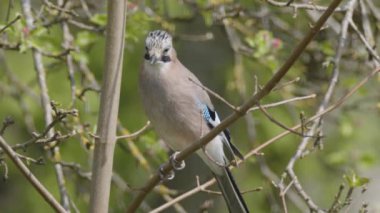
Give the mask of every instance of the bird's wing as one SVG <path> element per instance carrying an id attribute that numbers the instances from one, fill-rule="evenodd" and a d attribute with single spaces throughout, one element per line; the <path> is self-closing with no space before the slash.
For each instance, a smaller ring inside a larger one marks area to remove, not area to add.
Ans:
<path id="1" fill-rule="evenodd" d="M 222 133 L 220 133 L 224 147 L 225 153 L 227 158 L 230 162 L 235 159 L 234 156 L 236 156 L 240 158 L 240 159 L 244 159 L 243 155 L 240 152 L 237 148 L 231 141 L 230 131 L 228 129 L 224 129 Z M 205 104 L 198 103 L 200 104 L 198 104 L 202 111 L 202 115 L 206 122 L 209 128 L 212 129 L 220 123 L 220 120 L 218 115 L 217 112 L 210 107 Z"/>
<path id="2" fill-rule="evenodd" d="M 185 85 L 189 88 L 195 96 L 196 104 L 202 115 L 209 129 L 212 129 L 220 123 L 219 117 L 212 104 L 209 96 L 206 91 L 202 88 L 202 84 L 194 74 L 181 64 L 179 62 L 178 64 L 176 64 L 180 66 L 180 72 L 177 72 L 178 75 L 182 75 L 182 79 L 186 81 Z M 243 156 L 234 144 L 232 144 L 229 130 L 225 129 L 219 136 L 221 137 L 224 147 L 223 145 L 224 152 L 228 161 L 230 162 L 235 159 L 235 155 L 241 159 L 245 159 Z"/>

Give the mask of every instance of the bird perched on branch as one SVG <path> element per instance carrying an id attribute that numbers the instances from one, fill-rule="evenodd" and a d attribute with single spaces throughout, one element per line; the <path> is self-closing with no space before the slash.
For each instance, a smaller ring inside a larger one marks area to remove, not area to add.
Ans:
<path id="1" fill-rule="evenodd" d="M 139 77 L 139 87 L 144 109 L 154 128 L 158 134 L 167 144 L 171 148 L 176 151 L 181 151 L 199 139 L 220 123 L 220 120 L 214 108 L 208 95 L 195 75 L 191 72 L 178 60 L 175 49 L 173 48 L 171 35 L 164 31 L 160 30 L 149 32 L 145 42 L 146 48 L 145 59 Z M 228 168 L 231 163 L 236 162 L 235 156 L 243 159 L 242 155 L 232 143 L 229 131 L 226 129 L 200 150 L 196 151 L 215 176 L 230 212 L 238 213 L 241 212 L 249 212 L 245 202 Z M 182 169 L 183 165 L 172 165 L 176 169 Z M 175 154 L 170 158 L 175 160 Z"/>

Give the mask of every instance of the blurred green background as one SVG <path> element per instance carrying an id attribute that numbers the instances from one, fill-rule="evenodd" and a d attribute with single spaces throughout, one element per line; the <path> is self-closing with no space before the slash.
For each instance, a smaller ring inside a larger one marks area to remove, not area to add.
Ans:
<path id="1" fill-rule="evenodd" d="M 175 48 L 182 63 L 197 75 L 203 84 L 224 97 L 234 105 L 242 104 L 254 91 L 256 78 L 260 87 L 265 84 L 310 27 L 313 22 L 304 10 L 298 10 L 296 18 L 291 9 L 273 6 L 264 1 L 215 1 L 198 0 L 191 4 L 186 1 L 165 0 L 161 1 L 129 1 L 128 8 L 125 55 L 119 114 L 120 124 L 133 133 L 144 125 L 147 119 L 142 110 L 137 88 L 137 76 L 143 60 L 145 35 L 152 29 L 165 29 L 173 34 Z M 349 185 L 343 175 L 370 178 L 366 193 L 361 193 L 361 186 L 354 190 L 353 200 L 348 212 L 357 212 L 363 203 L 367 201 L 371 212 L 380 212 L 378 192 L 380 188 L 379 145 L 380 132 L 379 105 L 379 76 L 375 77 L 341 107 L 324 117 L 322 150 L 312 146 L 316 139 L 311 139 L 307 149 L 312 153 L 297 161 L 295 171 L 305 190 L 320 207 L 329 209 L 341 183 L 345 184 L 345 194 Z M 16 122 L 6 130 L 4 137 L 10 145 L 24 142 L 31 138 L 33 131 L 42 132 L 45 126 L 39 98 L 39 89 L 34 68 L 31 48 L 36 48 L 46 53 L 57 54 L 62 51 L 62 29 L 60 24 L 43 27 L 57 15 L 57 11 L 43 7 L 38 0 L 33 5 L 37 28 L 26 32 L 24 17 L 0 35 L 0 42 L 20 43 L 18 50 L 0 49 L 0 120 L 10 115 Z M 268 110 L 272 116 L 289 127 L 299 123 L 299 115 L 302 111 L 306 117 L 311 117 L 315 112 L 326 91 L 332 71 L 332 59 L 336 53 L 338 35 L 328 27 L 317 36 L 281 83 L 299 79 L 291 84 L 273 92 L 262 100 L 262 104 L 276 102 L 298 96 L 317 94 L 316 98 L 286 104 Z M 81 166 L 80 171 L 91 172 L 92 139 L 89 133 L 95 132 L 99 102 L 99 93 L 91 91 L 85 93 L 83 100 L 77 99 L 72 106 L 67 68 L 64 58 L 44 57 L 44 61 L 50 98 L 63 109 L 77 108 L 80 114 L 77 118 L 69 117 L 55 128 L 64 134 L 76 129 L 79 133 L 60 144 L 60 161 L 77 163 Z M 251 210 L 257 212 L 283 212 L 279 191 L 265 175 L 265 168 L 269 168 L 275 176 L 280 178 L 301 140 L 299 136 L 291 134 L 260 151 L 265 154 L 258 159 L 252 157 L 232 171 L 242 192 L 262 186 L 262 191 L 243 194 Z M 170 153 L 152 130 L 130 142 L 122 140 L 117 143 L 114 159 L 114 173 L 133 189 L 142 186 L 163 162 L 167 160 Z M 84 76 L 83 65 L 93 74 L 97 82 L 101 83 L 104 60 L 104 31 L 85 30 L 69 23 L 74 39 L 72 45 L 75 50 L 70 53 L 74 57 L 77 94 L 94 85 Z M 0 157 L 9 167 L 8 179 L 0 182 L 0 212 L 53 212 L 50 208 L 3 153 Z M 333 103 L 372 70 L 366 50 L 356 35 L 349 31 L 349 36 L 340 65 L 341 72 L 338 85 L 333 96 Z M 268 120 L 260 111 L 254 111 L 230 127 L 234 142 L 244 154 L 280 133 L 284 130 Z M 196 175 L 203 183 L 213 176 L 197 157 L 188 158 L 185 170 L 177 172 L 174 180 L 163 184 L 171 189 L 172 197 L 196 187 Z M 59 194 L 53 167 L 53 160 L 40 145 L 32 145 L 20 153 L 35 159 L 44 158 L 45 165 L 28 164 L 30 169 L 47 188 L 58 198 Z M 66 186 L 71 199 L 82 213 L 88 211 L 90 182 L 71 169 L 65 166 Z M 213 202 L 208 212 L 227 212 L 222 196 L 201 192 L 179 203 L 189 212 L 198 212 L 208 199 Z M 122 189 L 119 181 L 115 180 L 112 187 L 109 212 L 123 212 L 136 192 Z M 22 12 L 18 1 L 1 1 L 0 6 L 0 28 Z M 74 7 L 81 18 L 74 18 L 97 29 L 103 29 L 107 19 L 103 10 L 92 11 L 92 17 L 85 17 L 83 10 Z M 242 44 L 251 50 L 240 55 L 233 52 L 223 20 L 229 21 L 231 27 L 237 32 Z M 145 204 L 153 209 L 167 201 L 155 190 L 149 194 Z M 296 196 L 296 205 L 287 198 L 288 212 L 308 212 L 308 207 Z M 213 101 L 222 118 L 233 112 L 218 100 Z M 132 153 L 129 143 L 133 143 L 150 166 L 144 166 Z M 233 15 L 224 19 L 218 19 L 215 15 L 222 6 Z M 379 22 L 371 18 L 374 33 L 379 32 Z M 337 13 L 334 18 L 341 22 L 344 13 Z M 5 167 L 0 166 L 0 176 L 5 175 Z M 330 1 L 321 1 L 314 2 L 326 6 Z M 354 20 L 360 22 L 358 13 L 357 7 Z M 19 85 L 27 85 L 28 91 L 21 90 Z M 375 36 L 375 44 L 380 44 L 379 36 Z M 175 212 L 172 206 L 164 212 Z M 244 11 L 244 16 L 235 11 Z M 10 2 L 14 5 L 8 10 Z"/>

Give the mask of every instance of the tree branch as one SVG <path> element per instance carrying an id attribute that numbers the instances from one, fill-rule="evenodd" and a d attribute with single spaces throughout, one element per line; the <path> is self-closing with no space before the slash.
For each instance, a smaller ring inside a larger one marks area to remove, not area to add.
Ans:
<path id="1" fill-rule="evenodd" d="M 126 16 L 126 1 L 122 0 L 120 1 L 108 1 L 108 20 L 106 34 L 106 44 L 105 65 L 103 75 L 104 79 L 102 87 L 98 122 L 97 129 L 97 134 L 99 138 L 95 139 L 95 146 L 92 171 L 92 176 L 90 200 L 90 212 L 97 213 L 108 212 L 110 189 L 110 185 L 112 176 L 113 158 L 116 136 L 116 132 L 118 113 L 121 80 L 124 48 L 124 39 Z"/>
<path id="2" fill-rule="evenodd" d="M 0 146 L 13 162 L 22 173 L 25 177 L 33 186 L 44 199 L 55 211 L 65 213 L 66 211 L 54 197 L 41 183 L 33 174 L 28 168 L 19 158 L 16 152 L 13 151 L 13 150 L 7 143 L 1 135 L 0 137 Z"/>

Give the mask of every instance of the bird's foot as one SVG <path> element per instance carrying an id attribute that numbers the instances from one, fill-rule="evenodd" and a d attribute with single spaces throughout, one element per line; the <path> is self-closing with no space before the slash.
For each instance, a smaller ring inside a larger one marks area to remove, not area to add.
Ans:
<path id="1" fill-rule="evenodd" d="M 159 172 L 160 178 L 162 181 L 166 181 L 174 179 L 175 175 L 174 171 L 173 170 L 169 171 L 166 175 L 163 170 L 164 166 L 165 165 L 161 165 L 159 169 Z"/>
<path id="2" fill-rule="evenodd" d="M 180 161 L 176 160 L 178 159 L 176 158 L 179 153 L 180 152 L 177 152 L 173 153 L 170 157 L 170 161 L 172 165 L 175 170 L 181 170 L 185 168 L 185 162 L 184 160 Z"/>

